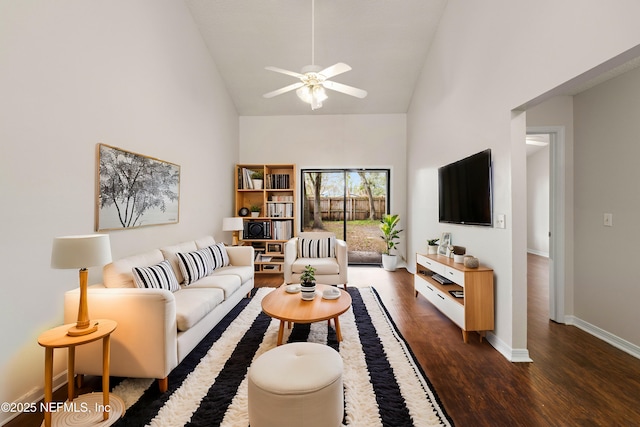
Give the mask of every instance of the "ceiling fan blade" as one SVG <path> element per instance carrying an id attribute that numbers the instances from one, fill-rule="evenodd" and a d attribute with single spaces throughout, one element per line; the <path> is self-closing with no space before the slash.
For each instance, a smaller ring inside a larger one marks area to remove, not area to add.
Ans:
<path id="1" fill-rule="evenodd" d="M 339 92 L 343 93 L 359 98 L 364 98 L 368 95 L 367 91 L 350 86 L 335 82 L 331 81 L 324 81 L 322 84 L 325 88 Z"/>
<path id="2" fill-rule="evenodd" d="M 351 70 L 352 68 L 348 65 L 344 63 L 337 63 L 332 66 L 328 67 L 323 70 L 317 73 L 321 75 L 328 79 L 335 76 Z"/>
<path id="3" fill-rule="evenodd" d="M 297 89 L 305 85 L 301 82 L 298 82 L 276 90 L 265 94 L 262 96 L 265 98 L 271 98 L 284 93 Z"/>
<path id="4" fill-rule="evenodd" d="M 276 72 L 288 75 L 293 77 L 300 78 L 300 79 L 305 77 L 304 75 L 299 73 L 283 69 L 276 67 L 270 66 L 266 66 L 265 69 Z"/>

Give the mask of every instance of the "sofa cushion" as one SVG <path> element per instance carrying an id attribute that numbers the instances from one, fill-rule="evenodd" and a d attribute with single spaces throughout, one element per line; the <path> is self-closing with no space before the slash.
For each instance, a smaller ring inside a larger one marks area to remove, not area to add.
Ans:
<path id="1" fill-rule="evenodd" d="M 183 276 L 179 266 L 179 262 L 177 256 L 177 252 L 185 253 L 190 252 L 198 250 L 194 241 L 190 241 L 160 248 L 160 250 L 164 258 L 165 259 L 169 260 L 179 282 L 181 285 L 184 281 L 184 276 Z"/>
<path id="2" fill-rule="evenodd" d="M 335 258 L 335 236 L 332 235 L 328 237 L 319 239 L 301 238 L 298 239 L 298 258 L 326 258 L 328 257 Z"/>
<path id="3" fill-rule="evenodd" d="M 292 273 L 298 274 L 302 273 L 307 265 L 312 265 L 316 269 L 315 274 L 318 275 L 322 275 L 339 274 L 339 266 L 336 258 L 299 258 L 292 264 L 291 269 Z"/>
<path id="4" fill-rule="evenodd" d="M 184 278 L 184 284 L 188 286 L 201 278 L 211 274 L 215 267 L 213 255 L 211 251 L 207 249 L 202 249 L 196 251 L 184 253 L 178 252 L 176 255 L 178 259 L 180 270 Z"/>
<path id="5" fill-rule="evenodd" d="M 176 305 L 176 310 L 177 330 L 184 332 L 196 324 L 214 309 L 218 305 L 224 300 L 224 293 L 221 289 L 209 288 L 194 288 L 188 287 L 174 293 Z"/>
<path id="6" fill-rule="evenodd" d="M 226 249 L 223 243 L 219 243 L 208 247 L 207 249 L 210 251 L 214 261 L 214 265 L 213 270 L 230 265 L 229 264 L 229 257 L 226 251 Z"/>
<path id="7" fill-rule="evenodd" d="M 104 266 L 103 271 L 103 283 L 106 288 L 135 288 L 135 286 L 132 268 L 137 267 L 145 267 L 155 265 L 164 260 L 163 255 L 159 248 L 151 251 L 131 256 L 114 261 Z"/>
<path id="8" fill-rule="evenodd" d="M 219 289 L 224 292 L 224 298 L 226 299 L 239 289 L 243 283 L 238 275 L 230 274 L 219 274 L 217 269 L 210 275 L 199 280 L 187 288 L 190 289 L 195 289 L 208 288 Z"/>
<path id="9" fill-rule="evenodd" d="M 180 287 L 170 264 L 167 260 L 163 260 L 163 261 L 153 266 L 147 267 L 135 267 L 132 269 L 135 283 L 137 287 L 142 288 L 165 289 L 174 292 L 180 289 Z"/>
<path id="10" fill-rule="evenodd" d="M 216 270 L 211 275 L 234 275 L 240 278 L 241 283 L 243 284 L 250 280 L 254 277 L 254 268 L 251 266 L 238 266 L 230 265 Z"/>

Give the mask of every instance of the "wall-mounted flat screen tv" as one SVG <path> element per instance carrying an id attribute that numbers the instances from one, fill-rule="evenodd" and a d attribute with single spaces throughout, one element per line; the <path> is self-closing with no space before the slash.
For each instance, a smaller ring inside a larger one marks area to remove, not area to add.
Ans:
<path id="1" fill-rule="evenodd" d="M 453 163 L 438 168 L 439 200 L 439 221 L 443 223 L 449 223 L 486 226 L 492 226 L 492 170 L 491 149 L 483 151 Z"/>

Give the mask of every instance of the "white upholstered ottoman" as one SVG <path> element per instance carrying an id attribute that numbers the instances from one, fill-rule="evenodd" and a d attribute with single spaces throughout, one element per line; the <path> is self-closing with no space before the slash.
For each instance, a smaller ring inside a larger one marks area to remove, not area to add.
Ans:
<path id="1" fill-rule="evenodd" d="M 282 345 L 264 353 L 253 362 L 248 372 L 248 404 L 250 427 L 332 427 L 341 426 L 344 410 L 342 374 L 343 364 L 341 356 L 333 349 L 325 345 L 314 343 L 301 342 Z"/>

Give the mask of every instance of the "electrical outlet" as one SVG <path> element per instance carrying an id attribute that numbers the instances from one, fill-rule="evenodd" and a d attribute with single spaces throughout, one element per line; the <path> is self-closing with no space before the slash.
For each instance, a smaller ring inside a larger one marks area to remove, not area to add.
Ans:
<path id="1" fill-rule="evenodd" d="M 506 228 L 506 219 L 505 214 L 498 214 L 497 217 L 496 224 L 496 228 L 500 228 L 502 229 Z"/>
<path id="2" fill-rule="evenodd" d="M 604 213 L 604 226 L 612 227 L 613 225 L 613 221 L 612 214 L 610 213 Z"/>

